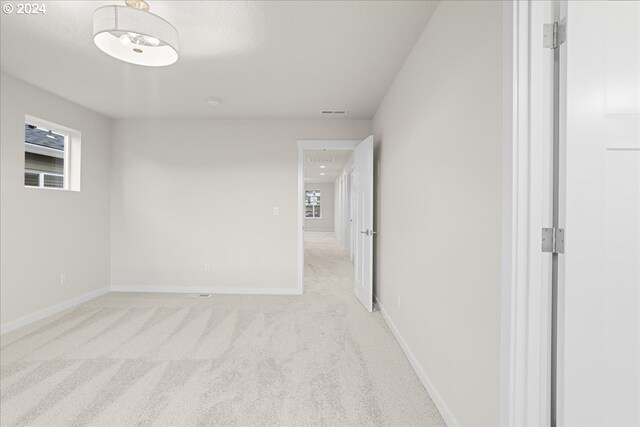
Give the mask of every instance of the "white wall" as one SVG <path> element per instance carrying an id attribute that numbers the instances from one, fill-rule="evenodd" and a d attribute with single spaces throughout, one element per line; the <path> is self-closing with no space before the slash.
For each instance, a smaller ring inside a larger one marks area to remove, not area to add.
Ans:
<path id="1" fill-rule="evenodd" d="M 296 288 L 297 246 L 297 139 L 363 139 L 371 132 L 371 121 L 329 120 L 127 120 L 115 122 L 112 156 L 112 282 L 115 286 L 166 287 L 215 287 L 236 290 L 260 288 L 269 293 L 273 290 L 292 291 Z M 279 207 L 279 216 L 273 216 L 273 207 Z M 205 272 L 207 263 L 212 267 Z"/>
<path id="2" fill-rule="evenodd" d="M 334 207 L 334 183 L 305 183 L 305 190 L 321 190 L 321 218 L 312 219 L 308 218 L 305 218 L 305 231 L 334 231 L 334 214 L 335 216 Z"/>
<path id="3" fill-rule="evenodd" d="M 420 369 L 437 394 L 441 408 L 450 422 L 466 425 L 498 425 L 499 418 L 500 255 L 501 251 L 502 37 L 501 2 L 441 2 L 383 101 L 374 119 L 374 134 L 377 141 L 377 195 L 376 294 L 382 306 L 413 354 Z"/>
<path id="4" fill-rule="evenodd" d="M 20 318 L 102 288 L 109 286 L 109 154 L 110 120 L 98 114 L 3 74 L 1 78 L 1 172 L 0 231 L 1 237 L 0 276 L 1 322 L 3 326 Z M 80 192 L 24 188 L 24 128 L 25 114 L 50 121 L 82 132 L 82 179 Z M 60 273 L 67 273 L 67 284 L 60 285 Z"/>

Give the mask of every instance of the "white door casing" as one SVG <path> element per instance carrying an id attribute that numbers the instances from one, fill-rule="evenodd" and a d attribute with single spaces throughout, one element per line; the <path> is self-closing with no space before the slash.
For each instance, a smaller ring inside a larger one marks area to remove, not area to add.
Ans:
<path id="1" fill-rule="evenodd" d="M 560 13 L 552 2 L 529 0 L 503 2 L 504 36 L 503 62 L 504 66 L 504 93 L 503 246 L 501 337 L 502 356 L 501 365 L 501 426 L 538 426 L 549 425 L 550 401 L 550 330 L 551 256 L 541 251 L 541 228 L 551 225 L 552 106 L 552 74 L 553 56 L 550 50 L 543 46 L 543 25 L 559 19 Z"/>
<path id="2" fill-rule="evenodd" d="M 368 311 L 373 311 L 373 241 L 375 233 L 373 227 L 373 137 L 369 136 L 355 148 L 355 224 L 355 238 L 354 291 L 356 296 Z"/>

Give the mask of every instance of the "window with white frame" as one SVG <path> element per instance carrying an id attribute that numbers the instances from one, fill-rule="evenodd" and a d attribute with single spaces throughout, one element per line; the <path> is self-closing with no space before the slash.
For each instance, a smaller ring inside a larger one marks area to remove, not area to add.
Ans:
<path id="1" fill-rule="evenodd" d="M 24 173 L 24 185 L 28 187 L 71 190 L 79 191 L 79 179 L 72 183 L 70 177 L 72 171 L 71 158 L 72 141 L 79 145 L 79 132 L 75 131 L 47 122 L 27 116 L 25 120 L 24 149 L 25 168 Z"/>
<path id="2" fill-rule="evenodd" d="M 321 190 L 305 190 L 305 218 L 321 218 Z"/>

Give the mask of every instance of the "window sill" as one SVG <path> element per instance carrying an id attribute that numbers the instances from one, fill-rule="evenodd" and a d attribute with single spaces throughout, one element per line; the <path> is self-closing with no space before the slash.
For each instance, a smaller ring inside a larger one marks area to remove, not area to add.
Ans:
<path id="1" fill-rule="evenodd" d="M 44 187 L 28 186 L 24 185 L 23 187 L 26 189 L 41 190 L 55 191 L 64 192 L 69 192 L 73 193 L 80 192 L 80 190 L 75 190 L 63 188 Z"/>

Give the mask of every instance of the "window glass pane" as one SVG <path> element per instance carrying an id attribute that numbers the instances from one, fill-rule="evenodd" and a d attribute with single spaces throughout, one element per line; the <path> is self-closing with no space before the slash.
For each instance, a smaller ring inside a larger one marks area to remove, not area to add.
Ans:
<path id="1" fill-rule="evenodd" d="M 321 192 L 318 190 L 305 190 L 305 218 L 321 218 Z"/>
<path id="2" fill-rule="evenodd" d="M 35 173 L 25 172 L 25 183 L 24 181 L 25 186 L 33 186 L 38 187 L 39 185 L 39 174 Z"/>
<path id="3" fill-rule="evenodd" d="M 43 178 L 44 186 L 44 187 L 55 188 L 63 188 L 64 181 L 62 176 L 56 175 L 54 175 L 44 174 L 44 180 Z"/>
<path id="4" fill-rule="evenodd" d="M 25 169 L 44 172 L 49 172 L 57 174 L 64 174 L 64 158 L 59 158 L 35 153 L 25 152 Z"/>
<path id="5" fill-rule="evenodd" d="M 25 127 L 25 186 L 52 188 L 64 188 L 65 176 L 65 145 L 67 142 L 67 136 L 26 122 Z"/>

